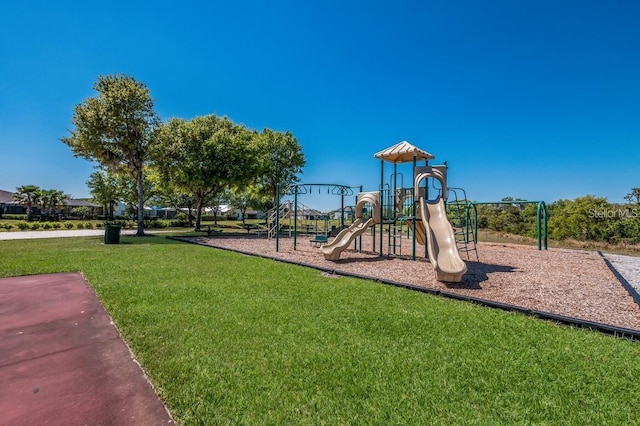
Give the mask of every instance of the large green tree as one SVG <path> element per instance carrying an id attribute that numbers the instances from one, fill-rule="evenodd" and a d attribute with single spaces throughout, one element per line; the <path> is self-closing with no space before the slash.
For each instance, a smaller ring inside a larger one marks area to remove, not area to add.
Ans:
<path id="1" fill-rule="evenodd" d="M 101 165 L 119 173 L 127 173 L 136 184 L 137 196 L 137 235 L 144 235 L 143 223 L 144 187 L 144 166 L 149 157 L 149 151 L 154 141 L 154 134 L 160 124 L 149 89 L 142 83 L 129 76 L 120 75 L 100 76 L 94 86 L 99 95 L 87 99 L 75 107 L 72 121 L 75 128 L 70 131 L 71 136 L 60 139 L 72 149 L 75 155 L 89 160 L 96 161 Z"/>
<path id="2" fill-rule="evenodd" d="M 40 189 L 37 185 L 24 185 L 16 188 L 16 192 L 13 196 L 13 199 L 20 204 L 25 206 L 27 211 L 27 221 L 31 220 L 31 212 L 33 205 L 39 203 Z"/>
<path id="3" fill-rule="evenodd" d="M 117 177 L 107 169 L 100 169 L 91 174 L 88 181 L 86 183 L 92 196 L 93 201 L 102 205 L 105 216 L 109 219 L 113 219 L 113 213 L 119 196 L 118 191 L 118 184 Z"/>
<path id="4" fill-rule="evenodd" d="M 189 121 L 177 118 L 172 119 L 163 125 L 158 134 L 158 143 L 154 151 L 154 161 L 157 171 L 163 176 L 163 180 L 186 193 L 193 194 L 197 201 L 195 230 L 200 229 L 202 210 L 207 199 L 214 199 L 230 186 L 247 184 L 254 179 L 259 165 L 256 160 L 255 139 L 254 134 L 242 126 L 237 125 L 227 118 L 208 115 L 195 118 Z"/>
<path id="5" fill-rule="evenodd" d="M 251 208 L 258 209 L 262 207 L 263 198 L 260 194 L 259 188 L 253 185 L 234 186 L 229 193 L 228 197 L 228 201 L 231 206 L 239 210 L 240 210 L 242 223 L 244 224 L 246 220 L 246 211 Z"/>
<path id="6" fill-rule="evenodd" d="M 630 203 L 636 204 L 640 205 L 640 188 L 636 187 L 635 187 L 631 189 L 631 192 L 625 195 L 624 198 L 626 200 Z"/>
<path id="7" fill-rule="evenodd" d="M 131 175 L 120 173 L 116 175 L 117 192 L 119 199 L 126 207 L 127 213 L 133 216 L 139 216 L 140 197 L 139 186 L 136 180 L 132 179 Z M 155 183 L 147 176 L 149 167 L 145 167 L 143 170 L 142 185 L 143 191 L 142 204 L 144 210 L 144 205 L 156 195 Z"/>
<path id="8" fill-rule="evenodd" d="M 299 181 L 299 175 L 306 163 L 305 157 L 301 146 L 291 132 L 278 132 L 267 128 L 260 132 L 258 140 L 262 170 L 260 175 L 259 182 L 264 194 L 269 196 L 274 201 L 276 197 L 276 187 L 279 185 L 282 191 L 286 190 L 289 186 Z"/>
<path id="9" fill-rule="evenodd" d="M 57 209 L 66 206 L 66 199 L 65 195 L 63 191 L 54 189 L 44 190 L 40 189 L 38 198 L 39 198 L 41 220 L 52 215 Z"/>

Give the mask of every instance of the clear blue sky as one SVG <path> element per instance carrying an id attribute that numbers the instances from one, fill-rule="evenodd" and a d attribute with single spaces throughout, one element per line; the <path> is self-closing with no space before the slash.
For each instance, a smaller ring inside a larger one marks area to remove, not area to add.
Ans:
<path id="1" fill-rule="evenodd" d="M 60 189 L 77 197 L 89 196 L 85 183 L 93 165 L 76 157 L 58 138 L 68 135 L 74 106 L 96 93 L 91 89 L 99 74 L 127 73 L 148 85 L 162 119 L 218 113 L 254 129 L 290 130 L 299 140 L 309 161 L 302 178 L 306 182 L 334 182 L 376 190 L 380 179 L 379 163 L 372 154 L 405 139 L 437 156 L 433 164 L 448 160 L 450 185 L 464 187 L 472 200 L 490 201 L 509 196 L 549 201 L 592 194 L 620 203 L 632 187 L 640 187 L 640 2 L 636 1 L 387 1 L 327 1 L 88 2 L 72 1 L 5 2 L 0 11 L 0 189 L 11 190 L 24 184 Z"/>

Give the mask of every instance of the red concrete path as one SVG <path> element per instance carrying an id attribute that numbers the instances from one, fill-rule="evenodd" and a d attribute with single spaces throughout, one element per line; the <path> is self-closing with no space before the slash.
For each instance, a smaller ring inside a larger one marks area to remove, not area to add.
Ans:
<path id="1" fill-rule="evenodd" d="M 0 425 L 158 425 L 172 423 L 169 415 L 132 357 L 131 353 L 93 292 L 79 272 L 0 279 Z"/>

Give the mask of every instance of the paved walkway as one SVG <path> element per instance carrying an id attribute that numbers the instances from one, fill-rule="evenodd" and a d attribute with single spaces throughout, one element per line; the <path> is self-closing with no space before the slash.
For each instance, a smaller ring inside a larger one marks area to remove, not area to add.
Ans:
<path id="1" fill-rule="evenodd" d="M 87 229 L 83 230 L 65 230 L 33 231 L 0 232 L 0 240 L 32 239 L 47 238 L 72 237 L 89 236 L 103 236 L 105 233 L 104 229 Z M 121 230 L 121 235 L 135 235 L 136 230 Z M 153 232 L 145 231 L 151 233 Z"/>
<path id="2" fill-rule="evenodd" d="M 43 424 L 88 425 L 153 425 L 172 424 L 172 420 L 157 396 L 95 295 L 79 272 L 17 277 L 0 279 L 0 416 L 0 425 L 39 425 Z"/>

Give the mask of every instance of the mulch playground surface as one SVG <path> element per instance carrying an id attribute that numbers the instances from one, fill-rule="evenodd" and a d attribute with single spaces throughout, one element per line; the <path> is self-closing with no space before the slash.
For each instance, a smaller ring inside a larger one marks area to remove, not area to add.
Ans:
<path id="1" fill-rule="evenodd" d="M 156 425 L 173 423 L 170 417 L 93 291 L 78 272 L 0 279 L 0 425 L 40 425 L 47 424 L 84 425 L 133 424 Z"/>

